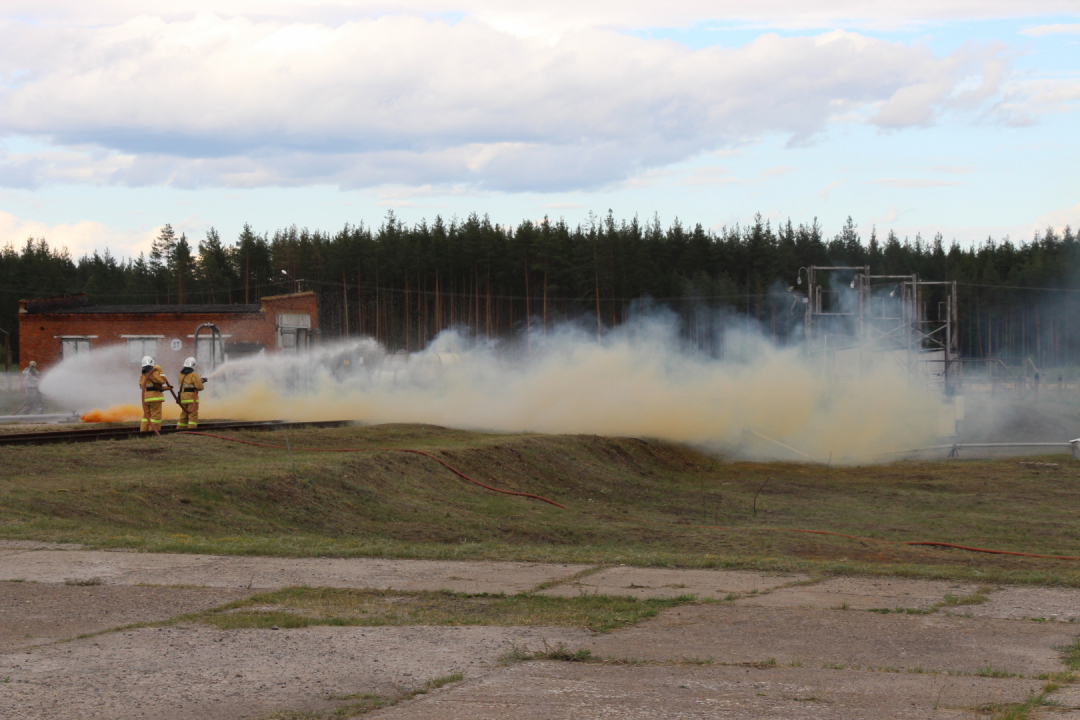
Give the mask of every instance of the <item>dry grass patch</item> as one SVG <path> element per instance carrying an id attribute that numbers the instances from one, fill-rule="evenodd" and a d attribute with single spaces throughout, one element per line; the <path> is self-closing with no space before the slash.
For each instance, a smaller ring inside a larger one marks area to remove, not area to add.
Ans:
<path id="1" fill-rule="evenodd" d="M 659 610 L 695 601 L 692 596 L 642 600 L 626 597 L 599 596 L 555 597 L 532 595 L 463 594 L 446 591 L 407 591 L 295 587 L 256 595 L 195 616 L 197 620 L 224 629 L 251 628 L 298 628 L 318 625 L 349 626 L 457 625 L 550 626 L 582 628 L 601 632 L 631 625 L 656 614 Z"/>
<path id="2" fill-rule="evenodd" d="M 995 589 L 989 586 L 980 586 L 976 591 L 967 595 L 958 596 L 951 594 L 945 594 L 942 602 L 935 605 L 935 609 L 941 607 L 953 607 L 978 605 L 983 604 L 989 600 L 989 595 Z"/>

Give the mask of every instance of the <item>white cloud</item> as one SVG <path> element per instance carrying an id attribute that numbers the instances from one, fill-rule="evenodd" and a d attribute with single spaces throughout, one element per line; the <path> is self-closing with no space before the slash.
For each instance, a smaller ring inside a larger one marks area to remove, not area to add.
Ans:
<path id="1" fill-rule="evenodd" d="M 1050 24 L 1048 25 L 1040 25 L 1022 30 L 1020 34 L 1036 37 L 1047 35 L 1062 34 L 1080 34 L 1080 24 Z"/>
<path id="2" fill-rule="evenodd" d="M 761 0 L 751 3 L 740 0 L 611 0 L 547 0 L 541 4 L 531 0 L 322 0 L 318 4 L 301 0 L 189 0 L 181 4 L 164 0 L 6 0 L 4 6 L 8 17 L 32 17 L 41 21 L 77 25 L 114 24 L 143 14 L 183 20 L 200 13 L 214 12 L 228 17 L 245 16 L 333 24 L 362 17 L 412 13 L 454 19 L 458 17 L 477 19 L 503 31 L 524 36 L 588 28 L 680 27 L 713 20 L 762 23 L 790 28 L 834 26 L 842 22 L 853 25 L 896 26 L 947 20 L 1044 17 L 1057 15 L 1074 16 L 1078 13 L 1074 0 L 925 0 L 907 0 L 901 3 L 878 0 Z"/>
<path id="3" fill-rule="evenodd" d="M 994 52 L 965 49 L 941 58 L 926 50 L 839 30 L 812 37 L 762 36 L 743 47 L 694 50 L 671 42 L 642 39 L 603 29 L 568 30 L 555 40 L 510 34 L 469 18 L 455 23 L 404 14 L 352 18 L 333 24 L 204 14 L 174 21 L 148 15 L 96 27 L 0 23 L 0 97 L 0 133 L 44 137 L 61 148 L 49 154 L 0 157 L 0 182 L 21 187 L 48 182 L 88 182 L 148 185 L 245 187 L 331 183 L 349 188 L 396 184 L 467 184 L 497 190 L 554 190 L 603 186 L 667 164 L 778 132 L 803 140 L 817 136 L 841 113 L 893 129 L 933 122 L 963 83 L 1000 72 Z M 262 14 L 291 11 L 288 3 L 266 5 Z M 495 12 L 496 5 L 480 4 L 471 13 Z M 706 5 L 689 3 L 685 6 L 701 13 Z M 648 16 L 646 3 L 630 7 Z"/>
<path id="4" fill-rule="evenodd" d="M 869 183 L 897 189 L 922 189 L 955 186 L 964 184 L 961 182 L 937 179 L 921 178 L 884 178 L 866 181 Z"/>
<path id="5" fill-rule="evenodd" d="M 893 222 L 898 218 L 900 214 L 895 206 L 891 206 L 884 216 L 872 220 L 872 225 L 889 223 Z"/>
<path id="6" fill-rule="evenodd" d="M 1080 107 L 1080 80 L 1069 78 L 1045 78 L 1015 82 L 993 112 L 1008 124 L 1019 126 L 1032 124 L 1040 116 L 1050 113 L 1066 112 Z"/>
<path id="7" fill-rule="evenodd" d="M 765 169 L 758 173 L 757 178 L 743 178 L 732 175 L 728 168 L 721 166 L 705 166 L 696 168 L 685 178 L 677 184 L 687 186 L 728 185 L 736 184 L 741 185 L 758 185 L 769 179 L 782 176 L 794 171 L 795 168 L 787 166 L 778 166 Z"/>
<path id="8" fill-rule="evenodd" d="M 378 205 L 387 205 L 399 200 L 411 202 L 418 198 L 443 198 L 452 196 L 481 195 L 465 185 L 444 185 L 438 186 L 427 184 L 429 185 L 400 185 L 382 186 L 371 190 L 367 193 L 380 199 Z"/>
<path id="9" fill-rule="evenodd" d="M 100 223 L 83 219 L 74 223 L 49 224 L 36 221 L 21 219 L 9 213 L 0 210 L 0 247 L 11 244 L 19 251 L 28 239 L 45 239 L 50 248 L 58 250 L 66 248 L 73 258 L 107 249 L 116 257 L 127 257 L 136 256 L 141 252 L 148 252 L 153 240 L 160 232 L 160 226 L 149 230 L 131 231 L 118 231 Z"/>
<path id="10" fill-rule="evenodd" d="M 0 145 L 0 184 L 9 187 L 34 187 L 43 183 L 84 183 L 95 184 L 107 181 L 130 170 L 138 160 L 137 156 L 129 154 L 103 151 L 97 147 L 76 146 L 32 152 L 9 152 Z"/>
<path id="11" fill-rule="evenodd" d="M 728 168 L 721 166 L 707 166 L 703 167 L 695 168 L 690 175 L 679 182 L 680 185 L 691 186 L 715 185 L 736 183 L 740 181 L 738 177 L 732 176 Z"/>
<path id="12" fill-rule="evenodd" d="M 819 190 L 818 197 L 822 200 L 827 200 L 832 191 L 846 184 L 847 180 L 845 179 L 831 182 L 820 191 Z"/>
<path id="13" fill-rule="evenodd" d="M 1056 231 L 1061 231 L 1067 226 L 1071 227 L 1074 231 L 1080 231 L 1080 202 L 1069 207 L 1056 210 L 1046 213 L 1036 220 L 1033 227 L 1033 231 L 1043 232 L 1049 227 L 1053 227 Z"/>
<path id="14" fill-rule="evenodd" d="M 931 240 L 937 233 L 942 234 L 946 248 L 955 240 L 963 247 L 969 247 L 976 244 L 980 244 L 991 238 L 999 242 L 1005 238 L 1010 238 L 1014 243 L 1031 239 L 1031 228 L 1029 224 L 967 225 L 960 226 L 933 222 L 877 228 L 879 241 L 885 239 L 890 231 L 894 232 L 901 241 L 907 239 L 913 242 L 920 234 L 924 242 Z M 911 214 L 906 211 L 901 211 L 900 217 Z"/>
<path id="15" fill-rule="evenodd" d="M 626 190 L 650 188 L 662 184 L 664 180 L 678 174 L 675 170 L 664 168 L 653 168 L 635 174 L 625 180 L 615 183 L 604 189 L 613 190 Z"/>
<path id="16" fill-rule="evenodd" d="M 769 179 L 782 176 L 794 172 L 796 168 L 789 166 L 777 166 L 773 167 L 767 168 L 759 174 L 760 180 Z"/>
<path id="17" fill-rule="evenodd" d="M 934 172 L 950 174 L 971 174 L 975 172 L 975 167 L 971 165 L 957 166 L 947 166 L 940 165 L 929 168 L 930 171 Z"/>

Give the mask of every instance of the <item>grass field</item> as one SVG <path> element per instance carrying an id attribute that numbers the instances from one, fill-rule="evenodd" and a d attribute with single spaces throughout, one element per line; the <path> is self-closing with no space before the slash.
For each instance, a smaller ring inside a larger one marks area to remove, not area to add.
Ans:
<path id="1" fill-rule="evenodd" d="M 493 559 L 795 570 L 826 573 L 863 572 L 1007 582 L 1038 582 L 1080 586 L 1080 562 L 1003 556 L 776 531 L 781 528 L 824 530 L 890 541 L 929 540 L 1032 553 L 1080 556 L 1080 463 L 1063 456 L 1036 458 L 1059 463 L 1058 469 L 1030 470 L 1011 460 L 960 460 L 833 468 L 814 464 L 729 462 L 683 447 L 655 441 L 587 436 L 487 435 L 414 424 L 289 431 L 291 447 L 371 448 L 365 453 L 307 453 L 257 448 L 191 435 L 82 444 L 0 448 L 0 537 L 73 542 L 159 551 L 306 556 L 384 556 L 453 559 Z M 465 482 L 427 457 L 394 452 L 402 447 L 428 450 L 479 481 L 503 488 L 542 495 L 567 506 L 566 511 L 534 500 L 495 494 Z M 285 444 L 283 433 L 227 433 L 260 442 Z"/>

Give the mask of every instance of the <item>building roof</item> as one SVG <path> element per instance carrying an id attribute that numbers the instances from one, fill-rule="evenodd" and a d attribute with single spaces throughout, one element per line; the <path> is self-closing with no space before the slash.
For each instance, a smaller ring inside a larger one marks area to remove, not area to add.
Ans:
<path id="1" fill-rule="evenodd" d="M 261 304 L 213 304 L 191 305 L 89 305 L 70 307 L 41 307 L 28 302 L 25 307 L 26 314 L 62 314 L 66 315 L 83 314 L 248 314 L 258 314 L 261 310 Z"/>
<path id="2" fill-rule="evenodd" d="M 259 303 L 249 304 L 197 304 L 175 305 L 89 305 L 89 299 L 86 293 L 48 298 L 19 300 L 20 314 L 45 314 L 49 315 L 62 314 L 180 314 L 188 315 L 199 314 L 253 314 L 260 313 L 264 303 L 310 296 L 315 298 L 315 292 L 305 291 L 296 293 L 261 297 Z"/>
<path id="3" fill-rule="evenodd" d="M 293 299 L 308 296 L 315 296 L 315 291 L 302 291 L 298 292 L 278 295 L 268 296 L 262 296 L 260 299 L 261 302 L 288 299 Z"/>

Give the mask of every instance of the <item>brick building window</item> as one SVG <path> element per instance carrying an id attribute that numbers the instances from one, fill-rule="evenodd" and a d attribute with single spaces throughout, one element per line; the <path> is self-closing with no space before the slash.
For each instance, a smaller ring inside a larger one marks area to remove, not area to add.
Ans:
<path id="1" fill-rule="evenodd" d="M 61 360 L 71 359 L 79 354 L 88 353 L 90 349 L 90 337 L 83 337 L 72 336 L 61 338 Z"/>
<path id="2" fill-rule="evenodd" d="M 127 338 L 129 362 L 133 364 L 139 364 L 144 356 L 149 356 L 153 358 L 157 361 L 158 357 L 158 339 L 164 336 L 121 336 Z"/>

